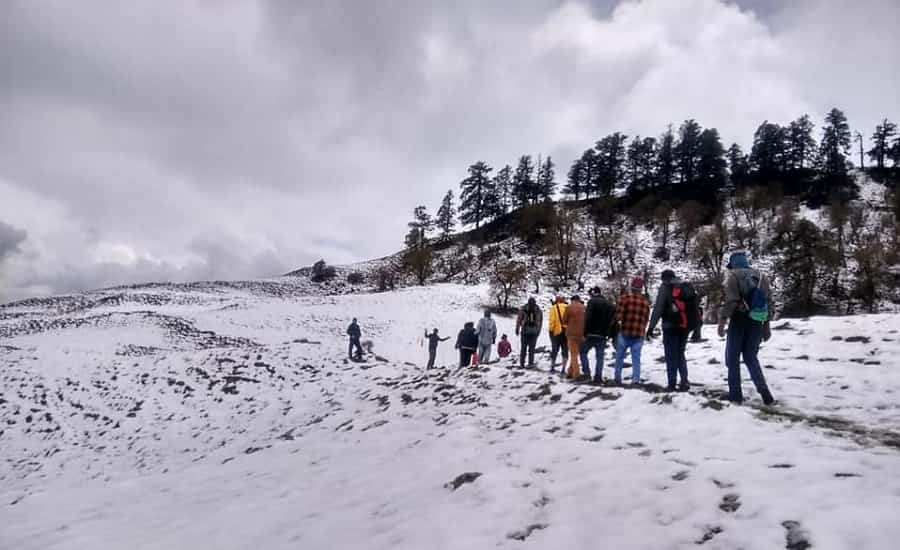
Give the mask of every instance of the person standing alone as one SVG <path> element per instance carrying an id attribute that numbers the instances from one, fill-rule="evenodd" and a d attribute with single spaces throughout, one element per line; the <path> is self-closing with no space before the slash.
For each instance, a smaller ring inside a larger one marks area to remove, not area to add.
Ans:
<path id="1" fill-rule="evenodd" d="M 435 327 L 430 335 L 425 331 L 425 337 L 428 341 L 429 349 L 429 360 L 426 368 L 431 369 L 434 365 L 437 349 L 439 342 L 450 340 L 449 337 L 443 338 L 439 337 L 439 330 Z"/>
<path id="2" fill-rule="evenodd" d="M 479 320 L 476 331 L 478 335 L 478 359 L 480 363 L 485 364 L 489 362 L 493 345 L 496 341 L 497 332 L 496 323 L 491 317 L 490 311 L 485 310 L 483 318 Z"/>
<path id="3" fill-rule="evenodd" d="M 632 384 L 640 384 L 642 346 L 650 313 L 650 302 L 643 294 L 643 280 L 637 276 L 631 282 L 629 290 L 619 298 L 616 310 L 615 317 L 619 324 L 619 332 L 616 343 L 615 375 L 615 383 L 622 384 L 622 373 L 626 352 L 630 349 L 632 365 Z"/>
<path id="4" fill-rule="evenodd" d="M 752 380 L 764 403 L 768 405 L 774 404 L 774 399 L 767 385 L 758 357 L 761 341 L 767 341 L 771 336 L 769 320 L 773 310 L 768 279 L 760 272 L 750 267 L 749 260 L 744 252 L 737 252 L 731 255 L 727 267 L 729 271 L 725 285 L 725 302 L 720 312 L 718 331 L 719 335 L 726 337 L 726 364 L 728 372 L 729 400 L 737 404 L 743 403 L 740 363 L 741 355 L 746 364 Z"/>
<path id="5" fill-rule="evenodd" d="M 356 318 L 353 318 L 351 323 L 347 328 L 346 332 L 349 337 L 349 342 L 348 355 L 350 359 L 361 360 L 363 351 L 360 341 L 361 337 L 361 331 Z M 354 350 L 356 351 L 354 356 Z"/>

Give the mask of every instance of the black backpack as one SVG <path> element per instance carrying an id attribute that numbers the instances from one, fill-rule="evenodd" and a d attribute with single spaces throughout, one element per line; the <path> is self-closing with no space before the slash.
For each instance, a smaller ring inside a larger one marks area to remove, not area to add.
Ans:
<path id="1" fill-rule="evenodd" d="M 688 282 L 683 282 L 671 285 L 670 293 L 666 310 L 666 319 L 679 328 L 688 331 L 692 331 L 699 327 L 702 322 L 699 304 L 699 296 L 692 284 Z"/>

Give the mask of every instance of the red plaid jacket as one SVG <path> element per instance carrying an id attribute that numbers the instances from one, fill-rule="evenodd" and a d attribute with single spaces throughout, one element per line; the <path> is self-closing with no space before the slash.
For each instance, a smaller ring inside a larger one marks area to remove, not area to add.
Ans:
<path id="1" fill-rule="evenodd" d="M 633 293 L 627 293 L 622 295 L 618 301 L 616 312 L 616 318 L 620 323 L 620 334 L 627 337 L 644 337 L 650 314 L 650 304 L 648 299 L 644 295 Z"/>

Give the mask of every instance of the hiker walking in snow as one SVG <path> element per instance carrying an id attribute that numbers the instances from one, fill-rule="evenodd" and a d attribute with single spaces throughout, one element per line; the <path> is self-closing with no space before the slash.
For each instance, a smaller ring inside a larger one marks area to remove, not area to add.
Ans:
<path id="1" fill-rule="evenodd" d="M 485 364 L 489 362 L 491 353 L 492 346 L 496 342 L 497 330 L 495 321 L 491 317 L 491 311 L 485 310 L 484 315 L 479 321 L 477 326 L 478 342 L 478 362 Z"/>
<path id="2" fill-rule="evenodd" d="M 566 327 L 566 334 L 570 358 L 567 377 L 571 379 L 576 379 L 580 378 L 579 365 L 580 350 L 584 341 L 585 331 L 585 307 L 578 294 L 571 297 L 571 302 L 564 315 L 563 322 Z"/>
<path id="3" fill-rule="evenodd" d="M 591 376 L 588 354 L 592 348 L 595 352 L 596 363 L 593 381 L 598 384 L 602 383 L 602 374 L 605 350 L 607 339 L 615 319 L 615 307 L 603 297 L 600 287 L 596 286 L 589 291 L 591 297 L 586 307 L 585 320 L 585 338 L 580 350 L 580 356 L 583 373 L 587 376 Z"/>
<path id="4" fill-rule="evenodd" d="M 428 363 L 426 368 L 431 369 L 434 365 L 437 349 L 439 342 L 450 340 L 449 337 L 444 338 L 440 338 L 438 329 L 434 328 L 431 334 L 425 331 L 425 337 L 428 341 L 429 357 Z"/>
<path id="5" fill-rule="evenodd" d="M 562 362 L 560 368 L 560 374 L 564 373 L 566 364 L 568 361 L 568 345 L 566 335 L 566 328 L 563 322 L 564 315 L 568 306 L 563 296 L 557 296 L 551 305 L 548 314 L 548 322 L 549 336 L 551 343 L 551 372 L 555 372 L 556 359 L 561 351 L 562 357 Z"/>
<path id="6" fill-rule="evenodd" d="M 510 343 L 506 334 L 503 334 L 500 341 L 497 346 L 498 354 L 501 359 L 505 359 L 507 357 L 511 354 L 512 348 L 511 343 Z"/>
<path id="7" fill-rule="evenodd" d="M 475 330 L 473 322 L 466 322 L 463 329 L 459 332 L 455 347 L 460 352 L 460 367 L 469 366 L 472 362 L 473 353 L 476 353 L 478 345 L 478 336 Z"/>
<path id="8" fill-rule="evenodd" d="M 688 336 L 698 321 L 697 293 L 690 283 L 679 280 L 673 270 L 667 269 L 661 273 L 662 284 L 660 286 L 650 321 L 647 339 L 651 339 L 658 321 L 662 321 L 664 352 L 667 370 L 667 391 L 675 391 L 677 378 L 680 378 L 679 391 L 689 390 L 688 371 L 685 353 Z"/>
<path id="9" fill-rule="evenodd" d="M 718 331 L 720 336 L 726 336 L 725 360 L 728 371 L 729 400 L 738 404 L 742 403 L 743 397 L 741 382 L 740 359 L 742 355 L 755 387 L 766 405 L 774 404 L 774 399 L 767 385 L 758 357 L 759 348 L 762 341 L 767 341 L 771 336 L 769 321 L 773 309 L 768 278 L 757 270 L 751 268 L 745 251 L 731 254 L 727 267 L 729 271 L 725 285 L 725 302 L 720 312 Z"/>
<path id="10" fill-rule="evenodd" d="M 347 328 L 346 332 L 349 337 L 349 342 L 348 355 L 350 359 L 361 360 L 363 352 L 360 341 L 361 337 L 361 331 L 356 318 L 353 318 L 351 323 Z M 355 350 L 355 356 L 354 353 L 354 348 Z"/>
<path id="11" fill-rule="evenodd" d="M 516 335 L 520 337 L 521 341 L 520 362 L 520 368 L 524 368 L 526 355 L 528 356 L 528 366 L 531 368 L 535 367 L 534 358 L 536 343 L 539 336 L 542 325 L 542 313 L 534 298 L 529 298 L 528 302 L 520 311 L 517 318 L 516 329 Z"/>
<path id="12" fill-rule="evenodd" d="M 644 280 L 637 276 L 631 282 L 629 290 L 619 298 L 615 314 L 616 320 L 619 324 L 619 330 L 616 342 L 616 352 L 614 376 L 617 384 L 622 384 L 622 373 L 626 352 L 630 349 L 632 365 L 632 384 L 640 384 L 642 346 L 650 314 L 650 302 L 643 294 Z"/>

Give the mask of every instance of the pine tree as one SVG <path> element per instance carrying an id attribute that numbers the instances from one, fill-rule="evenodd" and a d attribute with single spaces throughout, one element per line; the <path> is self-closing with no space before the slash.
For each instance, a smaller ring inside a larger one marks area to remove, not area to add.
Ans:
<path id="1" fill-rule="evenodd" d="M 749 172 L 749 165 L 747 156 L 737 143 L 733 143 L 727 152 L 727 156 L 730 180 L 733 185 L 738 185 L 745 179 Z"/>
<path id="2" fill-rule="evenodd" d="M 580 200 L 581 195 L 586 194 L 585 176 L 586 174 L 584 163 L 580 157 L 574 161 L 567 175 L 567 182 L 563 189 L 564 193 L 573 196 L 576 201 Z"/>
<path id="3" fill-rule="evenodd" d="M 657 143 L 656 139 L 652 137 L 643 138 L 636 136 L 628 147 L 627 156 L 627 170 L 628 192 L 633 195 L 650 188 L 653 184 L 655 173 L 655 167 Z"/>
<path id="4" fill-rule="evenodd" d="M 455 223 L 456 212 L 453 203 L 453 190 L 448 190 L 437 213 L 436 220 L 436 224 L 440 231 L 441 240 L 447 241 L 455 228 Z"/>
<path id="5" fill-rule="evenodd" d="M 785 152 L 785 131 L 780 125 L 764 121 L 757 129 L 754 135 L 754 140 L 749 159 L 750 166 L 754 173 L 764 180 L 779 174 L 784 166 Z"/>
<path id="6" fill-rule="evenodd" d="M 597 170 L 597 182 L 601 196 L 612 196 L 614 189 L 624 181 L 626 153 L 626 144 L 627 136 L 618 131 L 605 137 L 596 143 L 595 148 L 597 156 L 596 166 Z"/>
<path id="7" fill-rule="evenodd" d="M 787 145 L 786 146 L 786 156 L 789 164 L 788 168 L 792 170 L 803 170 L 814 163 L 816 147 L 816 143 L 812 133 L 814 129 L 814 125 L 810 119 L 809 115 L 806 114 L 791 122 L 786 132 Z"/>
<path id="8" fill-rule="evenodd" d="M 656 159 L 656 186 L 659 188 L 670 188 L 674 183 L 677 171 L 677 167 L 675 151 L 675 139 L 671 124 L 660 138 L 658 152 Z"/>
<path id="9" fill-rule="evenodd" d="M 555 176 L 555 165 L 549 155 L 539 168 L 535 191 L 535 202 L 545 202 L 552 201 L 556 192 L 557 184 L 554 180 Z"/>
<path id="10" fill-rule="evenodd" d="M 513 180 L 513 195 L 516 207 L 521 208 L 531 204 L 530 200 L 534 195 L 534 189 L 535 185 L 534 176 L 534 166 L 533 161 L 530 155 L 524 155 L 520 157 Z"/>
<path id="11" fill-rule="evenodd" d="M 488 218 L 489 212 L 486 203 L 489 207 L 490 196 L 492 192 L 492 182 L 489 175 L 492 170 L 485 162 L 479 161 L 468 168 L 469 176 L 460 183 L 461 191 L 460 220 L 465 225 L 474 224 L 477 230 L 483 221 Z"/>
<path id="12" fill-rule="evenodd" d="M 584 151 L 580 159 L 582 166 L 583 176 L 582 181 L 583 189 L 586 199 L 599 194 L 599 187 L 597 164 L 597 155 L 593 148 Z"/>
<path id="13" fill-rule="evenodd" d="M 900 136 L 894 142 L 888 154 L 892 161 L 894 167 L 900 167 Z"/>
<path id="14" fill-rule="evenodd" d="M 826 180 L 844 179 L 847 174 L 847 157 L 850 153 L 851 141 L 851 134 L 845 113 L 834 107 L 826 116 L 822 139 L 819 152 L 819 169 Z"/>
<path id="15" fill-rule="evenodd" d="M 413 221 L 408 223 L 409 231 L 405 239 L 406 246 L 410 249 L 419 249 L 428 245 L 428 233 L 433 227 L 433 222 L 424 205 L 420 205 L 414 208 L 413 217 Z"/>
<path id="16" fill-rule="evenodd" d="M 507 213 L 513 208 L 512 181 L 512 166 L 506 165 L 497 172 L 492 181 L 492 185 L 496 200 L 490 202 L 495 205 L 495 211 L 490 213 L 490 217 L 498 217 Z"/>
<path id="17" fill-rule="evenodd" d="M 679 138 L 678 143 L 675 148 L 675 154 L 680 175 L 680 180 L 682 184 L 687 184 L 693 182 L 697 176 L 697 166 L 699 159 L 699 155 L 700 137 L 702 132 L 701 127 L 694 119 L 689 119 L 684 122 L 679 129 Z"/>
<path id="18" fill-rule="evenodd" d="M 891 138 L 897 134 L 897 125 L 885 118 L 881 124 L 877 125 L 874 133 L 872 136 L 873 148 L 868 152 L 868 156 L 876 163 L 876 168 L 881 169 L 885 167 L 884 162 L 886 157 L 890 157 L 892 145 L 896 146 L 896 144 L 892 144 Z"/>
<path id="19" fill-rule="evenodd" d="M 714 128 L 709 128 L 702 131 L 699 139 L 697 167 L 697 180 L 704 189 L 715 194 L 725 186 L 727 179 L 725 153 L 718 131 Z"/>

